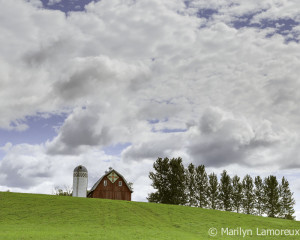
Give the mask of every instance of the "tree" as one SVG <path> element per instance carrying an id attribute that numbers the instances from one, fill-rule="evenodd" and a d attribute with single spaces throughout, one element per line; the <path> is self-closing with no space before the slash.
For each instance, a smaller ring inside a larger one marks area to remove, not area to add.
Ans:
<path id="1" fill-rule="evenodd" d="M 147 200 L 150 202 L 161 203 L 165 203 L 163 202 L 162 202 L 162 198 L 161 194 L 159 194 L 158 190 L 157 192 L 151 193 L 148 195 Z"/>
<path id="2" fill-rule="evenodd" d="M 208 179 L 207 174 L 205 170 L 205 166 L 203 165 L 201 165 L 196 168 L 196 174 L 195 178 L 196 182 L 196 197 L 198 201 L 198 206 L 202 208 L 207 207 L 208 203 L 207 197 L 208 185 Z"/>
<path id="3" fill-rule="evenodd" d="M 244 178 L 242 183 L 243 189 L 243 209 L 244 213 L 249 214 L 253 214 L 254 212 L 254 203 L 255 199 L 254 194 L 254 189 L 253 180 L 251 176 L 247 174 Z"/>
<path id="4" fill-rule="evenodd" d="M 232 209 L 232 200 L 231 202 L 232 196 L 232 190 L 231 179 L 226 170 L 224 170 L 221 175 L 219 189 L 219 193 L 220 191 L 219 197 L 221 205 L 221 209 L 225 210 L 226 211 L 231 211 Z"/>
<path id="5" fill-rule="evenodd" d="M 274 176 L 270 175 L 270 176 L 264 179 L 264 187 L 265 203 L 265 207 L 264 205 L 265 211 L 268 217 L 276 217 L 280 211 L 279 193 L 279 189 L 278 182 L 276 176 Z"/>
<path id="6" fill-rule="evenodd" d="M 157 189 L 157 192 L 149 194 L 148 201 L 151 202 L 169 203 L 170 196 L 170 184 L 167 180 L 169 171 L 169 159 L 167 158 L 161 159 L 163 158 L 158 158 L 154 164 L 153 163 L 153 167 L 156 172 L 151 172 L 149 173 L 149 177 L 152 181 L 151 187 L 152 185 L 154 189 Z"/>
<path id="7" fill-rule="evenodd" d="M 290 190 L 289 185 L 289 183 L 283 176 L 279 190 L 280 188 L 280 201 L 279 199 L 280 207 L 280 211 L 279 216 L 282 218 L 293 220 L 296 218 L 292 215 L 296 212 L 295 211 L 293 207 L 295 205 L 295 201 L 293 198 L 293 194 Z"/>
<path id="8" fill-rule="evenodd" d="M 255 213 L 260 216 L 264 213 L 264 206 L 265 200 L 264 191 L 264 187 L 263 182 L 260 176 L 256 176 L 254 181 L 255 187 L 254 193 L 255 197 L 254 207 L 255 209 Z"/>
<path id="9" fill-rule="evenodd" d="M 242 183 L 240 181 L 240 177 L 239 177 L 236 175 L 235 175 L 232 180 L 232 204 L 233 210 L 237 212 L 238 214 L 240 211 L 240 209 L 242 205 L 243 196 L 242 192 L 243 186 L 242 188 Z"/>
<path id="10" fill-rule="evenodd" d="M 182 163 L 182 159 L 180 157 L 178 158 L 172 158 L 170 161 L 170 170 L 169 179 L 171 183 L 170 186 L 171 186 L 172 200 L 172 204 L 181 205 L 186 204 L 187 200 L 187 197 L 185 192 L 186 186 L 185 184 L 186 180 L 185 169 Z"/>
<path id="11" fill-rule="evenodd" d="M 211 209 L 217 209 L 219 205 L 219 194 L 218 181 L 217 176 L 215 173 L 211 173 L 209 176 L 208 189 L 207 187 L 208 204 Z"/>
<path id="12" fill-rule="evenodd" d="M 133 190 L 133 183 L 131 182 L 127 182 L 127 184 L 129 187 L 132 192 Z"/>
<path id="13" fill-rule="evenodd" d="M 195 176 L 196 174 L 195 167 L 191 162 L 188 167 L 186 171 L 186 181 L 187 189 L 186 187 L 187 193 L 187 202 L 189 206 L 197 206 L 196 191 L 196 187 Z"/>
<path id="14" fill-rule="evenodd" d="M 185 204 L 187 199 L 185 191 L 185 187 L 186 179 L 185 170 L 181 158 L 174 158 L 170 160 L 167 158 L 163 159 L 159 157 L 153 165 L 155 172 L 150 172 L 149 177 L 152 181 L 152 185 L 154 189 L 157 189 L 157 192 L 150 194 L 147 199 L 151 202 L 155 202 L 169 204 L 174 204 L 178 205 L 181 204 Z"/>
<path id="15" fill-rule="evenodd" d="M 65 196 L 72 196 L 73 191 L 71 187 L 66 185 L 62 186 L 64 187 L 56 186 L 55 185 L 53 193 L 54 195 Z"/>

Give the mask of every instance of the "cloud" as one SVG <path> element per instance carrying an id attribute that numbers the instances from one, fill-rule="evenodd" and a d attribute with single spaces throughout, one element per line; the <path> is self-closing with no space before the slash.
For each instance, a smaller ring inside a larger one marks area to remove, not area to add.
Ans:
<path id="1" fill-rule="evenodd" d="M 4 145 L 5 146 L 0 147 L 0 150 L 5 151 L 3 152 L 8 152 L 11 148 L 12 147 L 12 143 L 8 142 Z"/>
<path id="2" fill-rule="evenodd" d="M 7 153 L 0 163 L 0 167 L 2 174 L 3 179 L 2 184 L 8 187 L 17 187 L 25 189 L 33 185 L 37 185 L 39 181 L 43 181 L 46 177 L 47 178 L 51 177 L 51 173 L 49 170 L 49 164 L 43 159 L 44 157 L 39 151 L 40 146 L 33 146 L 25 144 L 23 145 L 19 145 L 15 147 L 10 146 L 10 150 L 7 151 Z M 7 148 L 7 143 L 6 145 L 6 150 Z"/>
<path id="3" fill-rule="evenodd" d="M 1 108 L 5 113 L 5 118 L 1 120 L 1 126 L 10 129 L 15 128 L 9 124 L 28 115 L 33 115 L 38 111 L 61 111 L 96 101 L 111 102 L 118 101 L 130 102 L 144 120 L 156 118 L 169 118 L 168 123 L 174 122 L 172 118 L 181 119 L 180 127 L 192 119 L 186 119 L 190 112 L 199 118 L 203 109 L 209 104 L 230 109 L 234 112 L 242 110 L 244 114 L 250 115 L 257 109 L 265 108 L 262 112 L 267 114 L 271 103 L 268 89 L 260 88 L 268 85 L 275 74 L 284 75 L 285 71 L 276 70 L 279 65 L 286 65 L 278 58 L 272 62 L 273 57 L 280 56 L 286 61 L 293 62 L 292 66 L 299 64 L 284 52 L 294 52 L 298 46 L 285 46 L 280 39 L 264 39 L 265 30 L 245 29 L 238 31 L 222 22 L 213 22 L 206 28 L 199 28 L 203 20 L 196 17 L 177 13 L 186 11 L 182 2 L 139 1 L 135 2 L 103 1 L 86 6 L 87 12 L 71 13 L 66 19 L 63 13 L 56 11 L 39 11 L 19 1 L 5 3 L 7 8 L 22 13 L 14 26 L 4 25 L 6 34 L 16 36 L 9 44 L 3 41 L 2 45 L 12 46 L 3 52 L 4 57 L 2 78 L 7 90 Z M 25 22 L 28 29 L 23 33 L 19 28 L 20 22 Z M 296 82 L 296 77 L 291 78 L 291 88 Z M 14 85 L 20 86 L 21 91 L 15 90 Z M 250 9 L 248 5 L 243 5 L 244 9 Z M 19 96 L 12 100 L 8 96 Z M 12 54 L 15 50 L 19 50 L 17 55 Z M 236 99 L 231 101 L 233 93 Z M 248 106 L 251 101 L 254 106 Z M 19 70 L 15 72 L 15 65 Z M 256 98 L 258 102 L 252 102 Z"/>
<path id="4" fill-rule="evenodd" d="M 209 108 L 204 112 L 199 125 L 199 132 L 194 136 L 192 138 L 188 147 L 188 150 L 197 163 L 203 163 L 208 166 L 225 166 L 234 163 L 242 165 L 246 164 L 252 166 L 254 165 L 265 164 L 264 160 L 259 160 L 257 158 L 253 164 L 252 154 L 263 151 L 267 148 L 275 147 L 281 139 L 278 133 L 273 130 L 272 125 L 269 121 L 265 120 L 261 125 L 256 128 L 244 118 L 239 118 L 229 113 L 217 108 Z"/>
<path id="5" fill-rule="evenodd" d="M 43 188 L 41 184 L 47 188 L 55 181 L 62 183 L 69 182 L 62 177 L 73 168 L 75 163 L 87 160 L 90 169 L 107 160 L 112 158 L 137 181 L 145 181 L 143 165 L 151 168 L 150 162 L 161 156 L 183 156 L 185 162 L 203 163 L 212 168 L 219 169 L 231 166 L 241 169 L 265 168 L 272 165 L 272 169 L 299 169 L 299 95 L 297 91 L 299 87 L 299 43 L 286 41 L 291 33 L 297 39 L 299 5 L 298 1 L 257 0 L 249 2 L 196 0 L 187 2 L 166 0 L 137 1 L 105 0 L 88 4 L 83 12 L 62 12 L 36 8 L 38 1 L 25 2 L 20 0 L 0 1 L 3 11 L 1 15 L 0 87 L 6 91 L 0 91 L 0 127 L 12 131 L 25 131 L 28 127 L 24 121 L 28 116 L 67 113 L 68 117 L 59 129 L 56 137 L 38 145 L 7 146 L 0 167 L 3 171 L 0 178 L 5 182 L 4 186 L 37 191 Z M 101 149 L 119 143 L 131 144 L 122 152 L 122 160 L 101 153 Z M 278 32 L 280 20 L 290 18 L 296 25 L 284 32 Z M 136 174 L 126 168 L 126 164 L 138 169 Z M 55 174 L 55 166 L 60 166 L 65 163 L 62 170 Z M 234 25 L 236 21 L 246 23 L 239 28 Z M 48 174 L 43 165 L 50 169 Z"/>
<path id="6" fill-rule="evenodd" d="M 48 155 L 44 145 L 38 145 L 20 144 L 14 146 L 10 144 L 6 144 L 5 148 L 7 153 L 5 157 L 0 162 L 0 176 L 1 182 L 0 191 L 7 191 L 7 190 L 19 192 L 42 193 L 49 194 L 53 192 L 55 186 L 65 187 L 64 186 L 72 187 L 73 170 L 77 165 L 81 164 L 87 167 L 89 176 L 88 183 L 89 190 L 93 185 L 104 173 L 110 167 L 112 167 L 121 173 L 125 177 L 127 181 L 134 183 L 134 192 L 133 199 L 136 201 L 145 201 L 146 194 L 151 190 L 148 177 L 149 170 L 152 165 L 152 161 L 146 161 L 138 163 L 132 163 L 124 162 L 116 157 L 108 155 L 96 148 L 87 150 L 83 153 L 76 156 L 65 155 L 62 161 L 61 155 Z M 145 187 L 145 183 L 148 183 L 149 187 Z"/>
<path id="7" fill-rule="evenodd" d="M 39 8 L 43 7 L 43 3 L 39 0 L 25 0 L 34 6 L 35 7 L 39 7 Z"/>
<path id="8" fill-rule="evenodd" d="M 116 159 L 111 156 L 105 155 L 102 151 L 98 151 L 94 148 L 93 151 L 85 151 L 84 154 L 76 156 L 65 156 L 63 162 L 60 156 L 50 156 L 46 154 L 46 150 L 44 145 L 37 145 L 21 144 L 13 146 L 10 145 L 5 156 L 0 163 L 0 170 L 2 178 L 1 186 L 12 189 L 16 188 L 29 190 L 43 185 L 54 187 L 56 185 L 72 185 L 72 172 L 75 167 L 80 164 L 84 164 L 88 166 L 93 180 L 95 172 L 100 170 L 105 171 L 102 167 L 106 166 L 108 169 L 109 164 L 114 165 L 108 161 Z M 50 193 L 52 189 L 47 188 L 41 192 L 45 193 Z M 100 163 L 101 167 L 95 167 Z M 8 145 L 6 144 L 6 150 Z"/>
<path id="9" fill-rule="evenodd" d="M 61 2 L 63 0 L 49 0 L 48 5 L 50 5 L 50 6 Z"/>
<path id="10" fill-rule="evenodd" d="M 48 153 L 52 154 L 55 153 L 66 153 L 70 152 L 74 154 L 79 153 L 80 147 L 89 146 L 95 146 L 100 144 L 100 135 L 103 135 L 101 139 L 105 139 L 108 136 L 104 136 L 105 132 L 105 129 L 99 132 L 94 128 L 97 124 L 98 118 L 97 114 L 93 115 L 88 113 L 84 110 L 77 110 L 74 114 L 70 115 L 61 128 L 58 136 L 53 142 L 49 144 L 48 149 Z"/>
<path id="11" fill-rule="evenodd" d="M 154 159 L 165 156 L 170 157 L 184 157 L 186 162 L 192 161 L 196 164 L 204 164 L 209 167 L 219 168 L 231 165 L 241 166 L 247 166 L 251 168 L 270 166 L 272 163 L 272 169 L 284 168 L 291 169 L 298 166 L 298 159 L 292 156 L 296 156 L 298 140 L 294 133 L 288 131 L 284 128 L 278 128 L 266 119 L 259 122 L 253 122 L 243 117 L 237 116 L 230 112 L 227 112 L 216 107 L 210 107 L 204 111 L 199 121 L 194 123 L 183 132 L 171 132 L 167 133 L 161 132 L 153 132 L 144 135 L 136 141 L 133 141 L 131 145 L 122 152 L 122 158 L 127 161 L 141 161 L 144 159 Z M 158 122 L 157 121 L 150 124 L 155 126 Z M 281 148 L 281 152 L 276 150 Z"/>
<path id="12" fill-rule="evenodd" d="M 173 153 L 181 150 L 183 145 L 183 140 L 179 133 L 167 133 L 169 134 L 161 133 L 160 134 L 154 133 L 148 133 L 147 135 L 145 134 L 142 142 L 140 139 L 132 144 L 132 145 L 126 148 L 122 153 L 122 158 L 126 161 L 135 161 L 150 160 L 154 161 L 159 157 L 166 157 L 164 156 L 173 157 L 179 157 Z"/>

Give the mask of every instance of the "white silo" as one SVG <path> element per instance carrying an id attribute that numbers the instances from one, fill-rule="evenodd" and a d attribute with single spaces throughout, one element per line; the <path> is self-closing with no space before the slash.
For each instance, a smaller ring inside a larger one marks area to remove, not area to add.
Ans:
<path id="1" fill-rule="evenodd" d="M 80 165 L 76 167 L 73 172 L 73 192 L 72 196 L 75 197 L 86 197 L 87 195 L 88 176 L 88 172 L 86 168 L 84 166 Z"/>

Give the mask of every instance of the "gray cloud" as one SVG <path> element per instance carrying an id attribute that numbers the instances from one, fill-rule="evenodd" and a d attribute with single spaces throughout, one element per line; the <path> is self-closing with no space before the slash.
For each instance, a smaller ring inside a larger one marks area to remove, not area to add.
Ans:
<path id="1" fill-rule="evenodd" d="M 235 163 L 241 165 L 255 166 L 267 164 L 266 156 L 259 156 L 258 153 L 267 149 L 274 149 L 284 142 L 286 136 L 279 132 L 274 131 L 272 125 L 269 121 L 265 121 L 255 128 L 245 119 L 241 118 L 237 118 L 231 114 L 216 108 L 210 108 L 204 112 L 199 125 L 199 133 L 194 136 L 188 147 L 188 151 L 192 155 L 195 162 L 215 167 L 224 166 Z M 279 159 L 273 159 L 274 163 Z"/>
<path id="2" fill-rule="evenodd" d="M 44 181 L 49 178 L 53 176 L 53 172 L 51 170 L 51 165 L 45 160 L 45 156 L 41 154 L 39 146 L 32 146 L 25 144 L 14 147 L 10 146 L 10 149 L 5 150 L 8 152 L 5 157 L 1 160 L 0 165 L 0 170 L 2 177 L 1 185 L 8 187 L 15 187 L 22 188 L 26 189 L 38 184 L 39 182 Z M 32 151 L 27 151 L 30 149 Z"/>
<path id="3" fill-rule="evenodd" d="M 99 121 L 99 115 L 95 112 L 88 109 L 77 109 L 74 113 L 70 115 L 61 128 L 59 134 L 52 142 L 48 143 L 48 150 L 47 150 L 49 154 L 75 154 L 81 151 L 80 147 L 89 146 L 95 146 L 107 143 L 109 140 L 109 136 L 108 129 L 104 127 L 97 130 L 96 127 Z"/>
<path id="4" fill-rule="evenodd" d="M 263 19 L 281 19 L 287 16 L 295 21 L 299 18 L 299 2 L 294 0 L 273 1 L 211 1 L 199 0 L 191 1 L 187 8 L 181 0 L 126 1 L 116 0 L 104 0 L 86 5 L 86 11 L 70 13 L 67 17 L 59 11 L 40 10 L 36 8 L 37 1 L 31 1 L 12 0 L 0 2 L 4 10 L 1 14 L 0 65 L 0 87 L 6 91 L 0 91 L 0 127 L 9 130 L 27 130 L 21 120 L 38 113 L 69 112 L 69 116 L 60 128 L 56 137 L 33 151 L 34 146 L 23 146 L 26 151 L 16 150 L 17 145 L 8 150 L 0 162 L 1 180 L 5 179 L 5 185 L 26 187 L 37 192 L 55 181 L 65 183 L 65 173 L 72 170 L 74 164 L 90 159 L 88 163 L 91 168 L 99 165 L 99 160 L 104 165 L 114 157 L 100 154 L 102 147 L 124 142 L 132 144 L 122 152 L 123 161 L 114 159 L 115 167 L 131 165 L 133 170 L 138 165 L 137 173 L 130 173 L 135 180 L 140 173 L 145 174 L 142 163 L 153 161 L 159 156 L 183 156 L 185 162 L 192 161 L 217 168 L 234 165 L 239 169 L 272 166 L 272 169 L 299 168 L 299 93 L 299 44 L 295 42 L 286 43 L 286 38 L 278 33 L 266 39 L 268 33 L 274 33 L 274 29 L 243 28 L 235 29 L 232 23 L 245 14 L 257 13 L 251 21 L 260 23 Z M 196 16 L 199 9 L 215 9 L 215 14 L 207 19 Z M 186 129 L 185 133 L 162 133 L 164 129 Z M 64 164 L 63 169 L 56 174 L 54 166 Z M 48 172 L 39 165 L 48 167 Z M 37 169 L 33 174 L 30 169 Z M 151 124 L 149 120 L 158 121 Z M 143 193 L 142 184 L 139 189 Z"/>
<path id="5" fill-rule="evenodd" d="M 75 73 L 71 73 L 71 76 L 66 80 L 58 81 L 55 86 L 55 92 L 59 94 L 63 98 L 68 100 L 72 100 L 83 97 L 89 94 L 95 94 L 102 95 L 105 91 L 105 87 L 109 88 L 108 84 L 110 83 L 114 86 L 115 73 L 111 71 L 108 67 L 104 65 L 103 61 L 95 59 L 91 59 L 91 61 L 87 60 L 88 61 L 79 61 L 76 68 L 74 68 Z"/>
<path id="6" fill-rule="evenodd" d="M 150 119 L 159 119 L 160 123 L 154 126 L 155 131 L 166 129 L 182 129 L 201 118 L 200 130 L 211 142 L 209 149 L 223 149 L 219 145 L 230 143 L 240 150 L 231 152 L 238 155 L 232 159 L 242 157 L 248 151 L 262 145 L 272 147 L 275 143 L 264 139 L 258 140 L 256 131 L 255 137 L 246 144 L 242 143 L 233 135 L 240 130 L 239 123 L 222 120 L 203 112 L 208 106 L 216 106 L 250 121 L 243 126 L 250 129 L 243 137 L 257 130 L 257 126 L 266 118 L 275 130 L 290 127 L 289 132 L 293 132 L 299 129 L 297 104 L 299 96 L 296 92 L 299 60 L 293 54 L 299 48 L 297 44 L 286 45 L 281 38 L 264 38 L 268 30 L 234 29 L 228 23 L 240 15 L 265 9 L 271 15 L 275 7 L 287 10 L 294 16 L 291 8 L 284 1 L 280 7 L 276 2 L 255 1 L 255 3 L 232 4 L 228 2 L 210 1 L 191 1 L 188 10 L 181 1 L 154 1 L 150 3 L 138 1 L 134 4 L 116 4 L 116 2 L 102 1 L 88 6 L 85 13 L 72 13 L 66 19 L 63 13 L 51 11 L 39 11 L 27 4 L 15 0 L 5 4 L 8 18 L 11 11 L 20 12 L 20 17 L 14 25 L 2 21 L 3 34 L 15 36 L 8 44 L 4 39 L 1 45 L 9 47 L 0 53 L 2 57 L 1 84 L 8 90 L 0 96 L 4 100 L 0 105 L 5 117 L 1 119 L 1 126 L 9 129 L 13 128 L 10 123 L 29 115 L 34 115 L 37 111 L 48 112 L 54 111 L 59 112 L 83 106 L 93 108 L 94 113 L 78 119 L 69 119 L 61 129 L 59 135 L 52 144 L 61 152 L 72 152 L 81 146 L 100 146 L 117 141 L 135 141 L 142 140 L 143 132 L 148 133 L 152 127 L 145 122 Z M 188 14 L 191 9 L 208 8 L 222 10 L 221 14 L 210 19 L 210 24 L 203 28 L 198 27 L 204 20 Z M 21 22 L 26 24 L 26 32 L 19 28 Z M 191 147 L 191 152 L 197 153 L 199 149 Z M 225 124 L 227 130 L 223 127 L 217 124 Z M 83 125 L 85 120 L 90 126 Z M 223 136 L 229 136 L 229 141 Z M 213 147 L 214 141 L 218 147 Z M 119 15 L 115 14 L 117 8 Z"/>
<path id="7" fill-rule="evenodd" d="M 175 151 L 181 149 L 182 145 L 181 138 L 177 133 L 169 133 L 166 137 L 165 134 L 158 134 L 161 136 L 154 136 L 154 134 L 149 134 L 150 140 L 148 141 L 144 141 L 140 143 L 135 143 L 127 148 L 122 152 L 122 158 L 126 161 L 140 161 L 145 159 L 154 161 L 159 157 L 173 157 Z M 176 141 L 171 140 L 172 136 Z"/>

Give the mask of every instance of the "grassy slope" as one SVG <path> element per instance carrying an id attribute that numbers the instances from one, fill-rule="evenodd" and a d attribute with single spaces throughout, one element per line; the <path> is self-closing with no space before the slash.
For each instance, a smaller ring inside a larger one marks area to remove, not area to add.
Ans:
<path id="1" fill-rule="evenodd" d="M 300 236 L 288 237 L 260 237 L 256 236 L 256 228 L 285 229 L 300 229 L 300 222 L 252 216 L 246 215 L 212 210 L 170 205 L 98 199 L 88 199 L 46 195 L 8 193 L 0 192 L 0 239 L 114 239 L 224 239 L 242 239 L 243 236 L 227 236 L 209 237 L 208 232 L 209 228 L 214 227 L 218 229 L 227 227 L 232 228 L 241 227 L 245 229 L 253 229 L 253 236 L 245 237 L 244 239 L 300 239 Z"/>

